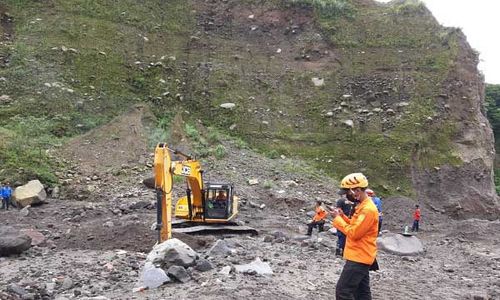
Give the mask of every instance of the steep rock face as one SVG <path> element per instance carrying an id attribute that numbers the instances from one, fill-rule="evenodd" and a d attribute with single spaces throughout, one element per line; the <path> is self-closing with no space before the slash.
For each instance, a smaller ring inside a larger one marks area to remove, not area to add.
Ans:
<path id="1" fill-rule="evenodd" d="M 146 1 L 147 5 L 133 1 L 107 1 L 81 6 L 67 5 L 54 14 L 52 6 L 45 2 L 19 2 L 7 0 L 17 26 L 13 47 L 0 47 L 0 54 L 15 57 L 0 73 L 9 83 L 3 93 L 14 100 L 3 118 L 9 120 L 20 112 L 32 112 L 32 103 L 45 103 L 44 111 L 36 111 L 50 121 L 51 135 L 80 134 L 94 124 L 101 124 L 137 102 L 148 102 L 161 124 L 168 124 L 179 112 L 188 125 L 195 123 L 200 132 L 209 127 L 215 127 L 243 139 L 273 157 L 298 155 L 309 160 L 312 166 L 325 171 L 337 179 L 353 171 L 363 171 L 369 178 L 371 186 L 382 196 L 403 194 L 456 217 L 494 217 L 499 205 L 492 184 L 492 132 L 482 112 L 482 81 L 476 68 L 477 58 L 459 30 L 441 27 L 421 2 L 408 0 L 382 4 L 369 0 L 340 0 L 332 1 L 292 0 L 244 1 L 234 0 Z M 111 159 L 142 159 L 129 150 L 117 156 L 115 151 L 108 151 L 104 158 L 91 151 L 72 156 L 95 157 L 95 163 L 85 171 L 108 170 L 102 162 Z M 107 130 L 136 132 L 130 124 L 122 124 L 115 119 Z M 101 140 L 114 149 L 123 145 L 124 141 L 105 137 Z M 42 20 L 50 18 L 53 22 L 40 22 L 40 26 L 22 26 L 34 21 L 28 16 L 36 15 Z M 138 146 L 146 144 L 146 138 L 130 134 L 129 141 Z M 20 53 L 15 49 L 39 49 L 40 43 L 44 45 L 41 53 Z M 26 74 L 38 74 L 27 80 L 18 74 L 19 68 L 26 68 Z M 71 32 L 53 29 L 52 24 L 73 28 Z M 101 27 L 103 19 L 110 26 L 107 31 Z M 10 157 L 8 151 L 2 154 L 2 147 L 0 157 Z M 171 127 L 173 141 L 178 134 Z M 60 118 L 73 113 L 75 118 Z M 37 63 L 22 64 L 23 60 Z M 21 135 L 22 141 L 31 139 Z"/>
<path id="2" fill-rule="evenodd" d="M 367 173 L 374 187 L 381 192 L 414 194 L 417 201 L 458 218 L 474 217 L 491 218 L 498 215 L 498 200 L 492 180 L 494 151 L 492 131 L 483 111 L 483 79 L 477 69 L 478 56 L 471 48 L 460 30 L 441 27 L 426 8 L 414 1 L 399 1 L 387 6 L 378 5 L 371 1 L 349 1 L 350 11 L 336 11 L 336 16 L 322 16 L 321 12 L 307 5 L 287 7 L 240 4 L 229 1 L 225 8 L 206 3 L 197 22 L 209 39 L 201 37 L 200 49 L 215 49 L 239 53 L 234 64 L 214 64 L 212 72 L 227 73 L 234 77 L 225 93 L 215 92 L 215 98 L 228 97 L 237 99 L 234 112 L 215 112 L 224 117 L 223 126 L 233 125 L 236 131 L 268 149 L 314 158 L 319 167 L 329 170 L 337 177 L 356 169 Z M 210 39 L 214 37 L 233 37 L 236 41 L 221 47 Z M 238 44 L 245 45 L 246 52 L 241 53 Z"/>
<path id="3" fill-rule="evenodd" d="M 446 165 L 432 169 L 417 170 L 413 169 L 412 179 L 419 198 L 432 207 L 458 218 L 475 217 L 497 218 L 499 214 L 499 204 L 493 181 L 493 169 L 495 154 L 493 133 L 483 108 L 484 96 L 484 79 L 477 69 L 478 55 L 468 44 L 464 35 L 459 31 L 459 52 L 447 79 L 442 88 L 443 93 L 440 97 L 447 109 L 445 114 L 456 126 L 456 134 L 452 140 L 456 153 L 460 158 L 462 162 L 456 166 Z"/>

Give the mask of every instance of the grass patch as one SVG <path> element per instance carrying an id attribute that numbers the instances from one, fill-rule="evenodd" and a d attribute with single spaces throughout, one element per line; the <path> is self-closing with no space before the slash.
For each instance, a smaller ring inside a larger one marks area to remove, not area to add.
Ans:
<path id="1" fill-rule="evenodd" d="M 273 182 L 269 180 L 265 180 L 263 184 L 263 188 L 266 189 L 272 189 L 274 187 L 274 183 Z"/>
<path id="2" fill-rule="evenodd" d="M 355 10 L 354 6 L 347 0 L 290 0 L 290 4 L 298 6 L 308 6 L 313 7 L 316 13 L 324 17 L 330 18 L 345 17 L 351 18 L 354 16 Z"/>
<path id="3" fill-rule="evenodd" d="M 227 152 L 226 148 L 222 145 L 217 145 L 215 148 L 214 152 L 214 156 L 218 159 L 220 159 L 224 158 L 227 154 Z"/>

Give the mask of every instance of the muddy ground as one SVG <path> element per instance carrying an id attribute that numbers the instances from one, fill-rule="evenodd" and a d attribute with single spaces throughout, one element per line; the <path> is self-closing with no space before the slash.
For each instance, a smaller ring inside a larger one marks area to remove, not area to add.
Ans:
<path id="1" fill-rule="evenodd" d="M 16 210 L 0 212 L 0 222 L 21 229 L 32 229 L 44 236 L 33 240 L 39 244 L 21 255 L 0 258 L 0 299 L 87 299 L 101 296 L 113 299 L 247 299 L 334 299 L 335 286 L 344 261 L 334 255 L 336 237 L 329 234 L 316 235 L 304 242 L 302 238 L 306 230 L 307 215 L 317 199 L 332 203 L 336 198 L 336 183 L 303 162 L 290 158 L 268 159 L 248 149 L 239 149 L 232 140 L 221 140 L 227 150 L 227 156 L 221 159 L 210 158 L 202 160 L 208 181 L 233 181 L 241 200 L 241 211 L 238 220 L 259 230 L 259 236 L 199 236 L 175 235 L 192 246 L 202 257 L 217 239 L 226 239 L 237 252 L 227 257 L 211 260 L 215 269 L 203 273 L 190 269 L 191 280 L 187 283 L 171 283 L 154 290 L 133 292 L 145 257 L 155 243 L 156 233 L 150 229 L 155 220 L 154 192 L 143 185 L 141 180 L 151 176 L 152 152 L 144 138 L 146 109 L 138 107 L 112 123 L 127 124 L 137 138 L 129 138 L 130 131 L 117 129 L 123 126 L 106 126 L 73 141 L 63 150 L 55 154 L 68 165 L 68 170 L 60 174 L 62 185 L 58 196 L 49 198 L 48 203 L 32 208 L 26 217 Z M 477 220 L 455 221 L 423 206 L 422 230 L 418 235 L 427 251 L 421 256 L 402 257 L 380 252 L 378 258 L 382 270 L 371 274 L 373 299 L 500 299 L 500 222 Z M 414 201 L 405 197 L 384 198 L 384 229 L 395 232 L 410 224 Z M 228 276 L 219 273 L 222 267 L 251 262 L 257 257 L 268 262 L 275 273 L 269 277 L 232 273 Z M 248 179 L 258 179 L 259 185 L 248 185 Z M 183 187 L 178 185 L 174 193 L 181 195 Z M 189 142 L 180 137 L 178 143 L 187 146 Z M 121 151 L 114 151 L 115 143 L 120 145 Z"/>

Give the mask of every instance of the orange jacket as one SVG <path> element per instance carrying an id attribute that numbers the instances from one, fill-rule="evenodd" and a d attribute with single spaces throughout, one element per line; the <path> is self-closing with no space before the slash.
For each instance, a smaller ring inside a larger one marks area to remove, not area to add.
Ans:
<path id="1" fill-rule="evenodd" d="M 379 218 L 377 208 L 371 199 L 368 197 L 355 208 L 355 212 L 351 219 L 350 219 L 344 215 L 338 216 L 333 220 L 332 225 L 346 235 L 347 239 L 343 257 L 347 260 L 369 265 L 373 264 L 377 254 L 377 249 L 376 242 L 378 234 L 378 226 Z"/>
<path id="2" fill-rule="evenodd" d="M 313 221 L 317 222 L 325 219 L 327 215 L 327 213 L 323 207 L 319 206 L 315 209 L 315 213 L 316 212 L 313 218 Z"/>
<path id="3" fill-rule="evenodd" d="M 417 208 L 414 213 L 414 220 L 415 220 L 419 221 L 421 217 L 420 209 L 418 208 Z"/>

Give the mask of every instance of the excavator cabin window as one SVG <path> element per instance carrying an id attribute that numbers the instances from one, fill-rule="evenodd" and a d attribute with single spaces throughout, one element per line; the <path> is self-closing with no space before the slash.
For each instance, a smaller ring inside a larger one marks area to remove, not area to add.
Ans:
<path id="1" fill-rule="evenodd" d="M 206 192 L 206 198 L 205 196 L 206 204 L 206 218 L 213 219 L 227 219 L 230 215 L 232 209 L 231 200 L 230 202 L 231 197 L 229 189 L 208 189 Z"/>

